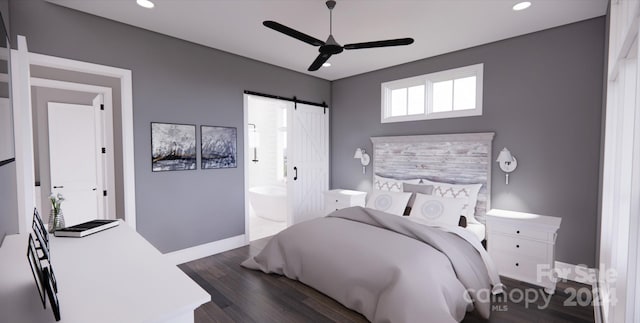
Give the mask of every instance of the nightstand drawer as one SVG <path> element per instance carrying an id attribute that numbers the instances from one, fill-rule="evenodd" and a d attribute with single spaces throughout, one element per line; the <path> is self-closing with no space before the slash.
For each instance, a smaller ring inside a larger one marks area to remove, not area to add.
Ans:
<path id="1" fill-rule="evenodd" d="M 492 257 L 498 269 L 500 275 L 501 275 L 535 284 L 541 284 L 542 282 L 537 279 L 538 269 L 538 265 L 545 265 L 545 262 L 540 263 L 530 260 L 525 256 L 515 258 L 510 255 L 502 254 L 494 255 Z"/>
<path id="2" fill-rule="evenodd" d="M 328 214 L 337 210 L 354 206 L 365 206 L 366 192 L 353 191 L 349 190 L 343 190 L 337 189 L 335 190 L 331 190 L 324 193 L 325 213 Z"/>
<path id="3" fill-rule="evenodd" d="M 491 223 L 490 230 L 512 236 L 552 242 L 554 241 L 553 233 L 543 230 L 539 230 L 521 225 L 515 225 L 503 223 Z"/>
<path id="4" fill-rule="evenodd" d="M 350 205 L 347 203 L 325 202 L 325 214 L 329 214 L 335 211 L 346 208 L 354 206 L 355 205 Z"/>
<path id="5" fill-rule="evenodd" d="M 521 255 L 526 256 L 527 259 L 541 263 L 550 263 L 552 255 L 550 255 L 548 251 L 551 246 L 547 243 L 526 239 L 496 234 L 492 234 L 487 242 L 489 251 L 492 257 L 495 255 L 505 254 L 512 255 Z"/>
<path id="6" fill-rule="evenodd" d="M 339 196 L 326 196 L 327 202 L 329 204 L 334 204 L 336 205 L 345 207 L 350 205 L 351 203 L 351 197 Z"/>
<path id="7" fill-rule="evenodd" d="M 326 206 L 326 208 L 331 209 L 339 209 L 346 208 L 352 206 L 349 200 L 344 201 L 331 199 L 325 202 Z"/>

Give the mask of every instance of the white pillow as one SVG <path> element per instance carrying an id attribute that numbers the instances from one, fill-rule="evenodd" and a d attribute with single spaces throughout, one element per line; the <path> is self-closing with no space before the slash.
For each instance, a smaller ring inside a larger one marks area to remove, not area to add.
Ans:
<path id="1" fill-rule="evenodd" d="M 373 189 L 376 190 L 386 191 L 399 192 L 403 192 L 403 181 L 390 178 L 382 177 L 383 176 L 374 175 Z"/>
<path id="2" fill-rule="evenodd" d="M 410 218 L 417 218 L 427 225 L 438 226 L 458 226 L 463 207 L 466 203 L 466 200 L 451 198 L 441 197 L 416 193 L 416 199 L 410 213 Z"/>
<path id="3" fill-rule="evenodd" d="M 396 192 L 376 190 L 373 190 L 370 195 L 367 202 L 366 207 L 369 208 L 374 209 L 395 215 L 402 216 L 409 200 L 413 193 Z"/>
<path id="4" fill-rule="evenodd" d="M 433 185 L 434 188 L 431 194 L 435 196 L 452 198 L 464 200 L 466 201 L 461 215 L 464 215 L 469 223 L 480 223 L 475 218 L 475 209 L 477 202 L 478 193 L 482 186 L 482 184 L 453 184 L 436 182 L 425 179 L 423 179 L 421 184 L 426 184 Z"/>

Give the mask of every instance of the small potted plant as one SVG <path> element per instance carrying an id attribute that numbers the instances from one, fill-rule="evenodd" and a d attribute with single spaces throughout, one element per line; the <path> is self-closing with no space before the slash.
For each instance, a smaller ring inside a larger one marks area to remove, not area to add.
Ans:
<path id="1" fill-rule="evenodd" d="M 50 211 L 49 222 L 48 228 L 50 233 L 54 233 L 56 230 L 61 229 L 65 227 L 65 222 L 62 210 L 61 209 L 61 203 L 65 200 L 61 193 L 56 194 L 58 195 L 52 193 L 49 197 L 52 205 L 52 210 Z"/>

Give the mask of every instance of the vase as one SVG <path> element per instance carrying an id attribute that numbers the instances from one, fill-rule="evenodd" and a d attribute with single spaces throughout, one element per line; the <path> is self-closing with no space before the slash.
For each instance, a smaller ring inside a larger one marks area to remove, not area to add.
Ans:
<path id="1" fill-rule="evenodd" d="M 56 214 L 54 210 L 50 211 L 48 227 L 50 233 L 54 233 L 57 230 L 65 228 L 65 222 L 63 213 L 61 209 L 57 212 Z"/>

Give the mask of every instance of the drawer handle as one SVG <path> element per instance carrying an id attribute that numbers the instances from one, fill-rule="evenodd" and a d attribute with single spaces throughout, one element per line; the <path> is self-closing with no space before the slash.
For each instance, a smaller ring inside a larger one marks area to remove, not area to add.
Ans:
<path id="1" fill-rule="evenodd" d="M 516 244 L 516 248 L 519 248 L 521 246 L 517 245 Z"/>
<path id="2" fill-rule="evenodd" d="M 520 234 L 520 231 L 518 230 L 515 232 L 518 234 Z"/>
<path id="3" fill-rule="evenodd" d="M 516 263 L 515 266 L 518 267 L 519 265 L 519 263 Z"/>

